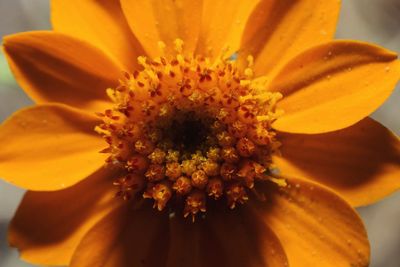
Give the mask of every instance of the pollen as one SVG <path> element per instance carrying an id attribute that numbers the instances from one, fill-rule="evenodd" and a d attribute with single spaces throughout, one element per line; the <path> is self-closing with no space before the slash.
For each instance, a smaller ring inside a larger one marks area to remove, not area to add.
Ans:
<path id="1" fill-rule="evenodd" d="M 97 113 L 103 122 L 94 129 L 105 139 L 108 146 L 100 152 L 109 154 L 106 163 L 120 170 L 121 176 L 114 181 L 117 191 L 116 195 L 127 201 L 137 201 L 141 198 L 149 199 L 157 210 L 165 210 L 195 219 L 198 214 L 206 214 L 209 202 L 225 202 L 227 208 L 232 209 L 247 202 L 259 184 L 269 182 L 282 186 L 286 185 L 284 179 L 277 177 L 270 171 L 273 167 L 271 159 L 273 154 L 279 153 L 279 145 L 278 136 L 270 126 L 283 112 L 276 108 L 276 104 L 282 97 L 281 93 L 267 91 L 265 82 L 253 78 L 253 57 L 248 57 L 248 66 L 242 67 L 237 61 L 222 57 L 212 61 L 209 57 L 195 56 L 185 52 L 184 43 L 179 39 L 174 42 L 175 46 L 175 54 L 151 59 L 143 56 L 137 59 L 142 68 L 123 75 L 116 88 L 108 88 L 106 92 L 113 104 L 113 108 Z M 165 44 L 161 43 L 160 48 L 165 50 Z"/>

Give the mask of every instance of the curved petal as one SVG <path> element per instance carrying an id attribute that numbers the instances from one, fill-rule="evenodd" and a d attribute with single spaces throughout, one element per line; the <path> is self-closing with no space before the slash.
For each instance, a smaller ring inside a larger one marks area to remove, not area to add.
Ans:
<path id="1" fill-rule="evenodd" d="M 375 202 L 400 188 L 400 141 L 394 134 L 374 120 L 367 118 L 348 128 L 334 132 L 316 135 L 294 134 L 280 134 L 279 140 L 284 144 L 281 148 L 282 156 L 274 158 L 274 162 L 284 176 L 288 175 L 313 180 L 333 188 L 348 200 L 354 206 L 366 205 Z"/>
<path id="2" fill-rule="evenodd" d="M 133 32 L 149 55 L 153 57 L 160 55 L 161 51 L 158 45 L 159 41 L 163 41 L 167 46 L 167 50 L 173 48 L 173 43 L 177 38 L 182 39 L 185 43 L 185 50 L 191 52 L 195 49 L 199 34 L 202 9 L 202 0 L 181 0 L 177 1 L 163 0 L 121 0 L 122 9 L 129 24 Z"/>
<path id="3" fill-rule="evenodd" d="M 127 267 L 136 266 L 157 267 L 161 266 L 165 263 L 168 240 L 168 217 L 166 213 L 162 214 L 147 205 L 139 210 L 134 210 L 131 205 L 125 205 L 111 213 L 93 227 L 83 239 L 77 248 L 73 256 L 70 267 L 90 267 L 94 266 L 111 267 Z"/>
<path id="4" fill-rule="evenodd" d="M 174 217 L 168 218 L 166 213 L 160 213 L 147 206 L 139 210 L 133 210 L 129 207 L 125 207 L 111 214 L 93 228 L 85 237 L 77 249 L 72 261 L 71 267 L 105 266 L 139 266 L 143 265 L 148 266 L 184 267 L 189 266 L 193 267 L 242 266 L 250 267 L 257 266 L 264 266 L 277 267 L 286 266 L 287 262 L 286 256 L 278 239 L 265 224 L 251 218 L 240 218 L 241 214 L 229 212 L 214 213 L 204 220 L 199 218 L 195 223 L 181 217 Z"/>
<path id="5" fill-rule="evenodd" d="M 301 1 L 283 0 L 262 0 L 253 11 L 247 24 L 241 42 L 241 49 L 238 57 L 246 58 L 250 53 L 255 59 L 255 73 L 259 75 L 267 75 L 274 76 L 278 70 L 282 68 L 285 63 L 302 51 L 310 47 L 332 39 L 335 32 L 340 8 L 340 0 L 305 0 Z"/>
<path id="6" fill-rule="evenodd" d="M 73 185 L 89 175 L 104 165 L 105 155 L 98 152 L 106 145 L 101 137 L 94 132 L 94 128 L 98 121 L 95 117 L 63 105 L 54 104 L 31 107 L 18 111 L 1 125 L 0 130 L 1 147 L 0 152 L 0 177 L 17 186 L 30 190 L 44 191 L 61 189 Z"/>
<path id="7" fill-rule="evenodd" d="M 225 53 L 233 53 L 239 50 L 240 44 L 240 39 L 244 31 L 246 22 L 257 4 L 261 0 L 248 0 L 244 1 L 240 0 L 222 0 L 218 1 L 210 0 L 204 0 L 203 9 L 203 15 L 201 23 L 201 29 L 199 42 L 196 52 L 201 55 L 210 56 L 214 57 L 220 55 L 226 49 Z"/>
<path id="8" fill-rule="evenodd" d="M 122 12 L 119 0 L 59 0 L 51 0 L 51 16 L 52 24 L 55 30 L 75 37 L 86 41 L 96 46 L 109 56 L 119 63 L 119 68 L 132 72 L 134 68 L 138 67 L 136 58 L 144 53 L 139 43 L 133 35 Z"/>
<path id="9" fill-rule="evenodd" d="M 332 191 L 313 183 L 295 179 L 288 179 L 288 186 L 278 190 L 275 186 L 266 192 L 267 202 L 256 202 L 252 203 L 256 213 L 262 217 L 266 223 L 279 238 L 289 260 L 289 267 L 305 267 L 314 266 L 316 262 L 320 267 L 343 266 L 352 266 L 363 267 L 368 266 L 369 262 L 370 247 L 365 229 L 361 220 L 353 208 Z"/>
<path id="10" fill-rule="evenodd" d="M 72 256 L 73 252 L 83 237 L 92 227 L 96 223 L 107 214 L 118 206 L 122 201 L 114 197 L 115 193 L 113 189 L 112 180 L 113 173 L 105 169 L 101 169 L 83 181 L 67 189 L 49 192 L 36 192 L 30 191 L 26 193 L 10 225 L 8 235 L 9 243 L 20 250 L 22 259 L 32 263 L 49 266 L 60 265 L 68 265 Z"/>
<path id="11" fill-rule="evenodd" d="M 279 131 L 295 133 L 322 133 L 341 129 L 349 126 L 366 117 L 378 108 L 390 95 L 400 77 L 400 64 L 395 53 L 366 43 L 347 41 L 334 41 L 307 50 L 289 62 L 270 84 L 270 89 L 274 91 L 280 91 L 285 97 L 276 105 L 285 112 L 272 126 Z"/>
<path id="12" fill-rule="evenodd" d="M 197 219 L 194 223 L 189 219 L 183 219 L 180 214 L 170 219 L 170 240 L 168 248 L 168 255 L 165 266 L 168 267 L 184 267 L 188 266 L 195 267 L 201 267 L 205 266 L 209 267 L 218 266 L 230 266 L 222 249 L 222 243 L 218 240 L 217 240 L 210 227 L 205 220 Z"/>
<path id="13" fill-rule="evenodd" d="M 89 109 L 101 112 L 109 101 L 105 92 L 106 88 L 118 84 L 118 78 L 121 76 L 120 69 L 99 50 L 77 39 L 59 33 L 42 31 L 44 32 L 30 32 L 17 34 L 5 37 L 4 42 L 4 50 L 11 69 L 20 85 L 31 98 L 38 103 L 53 102 L 59 102 L 84 109 Z"/>
<path id="14" fill-rule="evenodd" d="M 210 233 L 203 233 L 203 235 L 214 235 L 221 245 L 221 251 L 219 254 L 224 256 L 227 264 L 222 266 L 242 267 L 240 266 L 252 267 L 265 266 L 274 267 L 289 266 L 288 261 L 283 246 L 275 234 L 267 224 L 263 223 L 262 219 L 251 212 L 245 207 L 230 211 L 224 205 L 223 210 L 219 210 L 215 213 L 211 212 L 207 214 L 206 220 L 210 227 Z M 212 266 L 219 266 L 217 265 L 209 265 Z"/>

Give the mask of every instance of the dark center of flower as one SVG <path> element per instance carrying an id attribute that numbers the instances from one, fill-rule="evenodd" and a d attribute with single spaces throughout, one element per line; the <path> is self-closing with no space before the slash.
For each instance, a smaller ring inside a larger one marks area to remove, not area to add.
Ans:
<path id="1" fill-rule="evenodd" d="M 282 97 L 279 93 L 266 91 L 264 81 L 253 79 L 252 60 L 250 56 L 248 67 L 240 69 L 237 62 L 222 58 L 212 62 L 207 58 L 184 54 L 182 50 L 182 41 L 176 40 L 176 55 L 161 57 L 151 60 L 142 56 L 138 59 L 143 69 L 132 74 L 126 73 L 118 88 L 106 90 L 115 107 L 98 114 L 104 122 L 96 128 L 110 146 L 102 152 L 110 154 L 107 163 L 122 170 L 124 174 L 113 183 L 118 187 L 117 196 L 134 201 L 141 197 L 152 199 L 156 208 L 161 211 L 168 206 L 172 211 L 182 205 L 184 217 L 191 215 L 193 219 L 200 212 L 206 212 L 207 201 L 226 201 L 229 209 L 246 202 L 258 183 L 271 181 L 283 186 L 285 181 L 274 178 L 269 174 L 272 167 L 271 156 L 277 152 L 280 144 L 276 139 L 276 134 L 271 128 L 271 124 L 279 114 L 275 107 L 276 102 Z"/>
<path id="2" fill-rule="evenodd" d="M 193 153 L 197 150 L 201 150 L 203 147 L 210 132 L 210 126 L 209 124 L 210 120 L 202 120 L 196 117 L 188 111 L 188 114 L 184 114 L 182 120 L 174 119 L 171 123 L 170 127 L 162 129 L 163 133 L 162 134 L 168 139 L 172 141 L 174 148 L 182 153 L 186 152 L 185 151 Z"/>

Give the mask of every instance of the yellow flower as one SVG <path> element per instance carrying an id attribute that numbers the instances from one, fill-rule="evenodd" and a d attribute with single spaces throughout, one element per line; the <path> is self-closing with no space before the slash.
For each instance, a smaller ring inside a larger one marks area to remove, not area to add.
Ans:
<path id="1" fill-rule="evenodd" d="M 369 244 L 364 227 L 353 207 L 370 204 L 397 190 L 400 185 L 400 146 L 398 138 L 383 126 L 367 117 L 387 99 L 399 79 L 400 64 L 395 53 L 370 44 L 351 41 L 332 41 L 340 5 L 339 0 L 248 0 L 193 0 L 142 0 L 74 1 L 52 0 L 53 31 L 19 33 L 5 38 L 4 49 L 10 66 L 21 87 L 38 105 L 17 112 L 0 127 L 0 175 L 7 181 L 28 190 L 9 228 L 9 243 L 20 250 L 22 259 L 41 265 L 98 266 L 363 266 L 369 265 Z"/>

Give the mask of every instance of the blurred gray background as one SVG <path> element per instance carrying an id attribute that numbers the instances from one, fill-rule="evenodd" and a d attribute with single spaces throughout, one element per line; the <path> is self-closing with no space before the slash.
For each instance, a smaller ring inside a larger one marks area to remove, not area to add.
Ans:
<path id="1" fill-rule="evenodd" d="M 400 0 L 342 0 L 343 2 L 337 35 L 337 38 L 354 39 L 362 40 L 379 44 L 400 53 Z M 367 227 L 372 247 L 372 262 L 371 267 L 400 267 L 400 192 L 374 205 L 358 209 Z M 9 34 L 24 31 L 46 29 L 50 29 L 49 18 L 49 0 L 0 0 L 0 37 Z M 23 267 L 32 266 L 19 260 L 17 251 L 9 248 L 6 239 L 7 226 L 23 194 L 23 190 L 18 189 L 5 183 L 0 180 L 0 267 Z M 17 109 L 31 104 L 31 102 L 18 87 L 9 71 L 3 55 L 0 51 L 0 123 Z M 399 135 L 400 131 L 400 85 L 394 94 L 373 116 L 377 120 L 391 129 Z"/>

